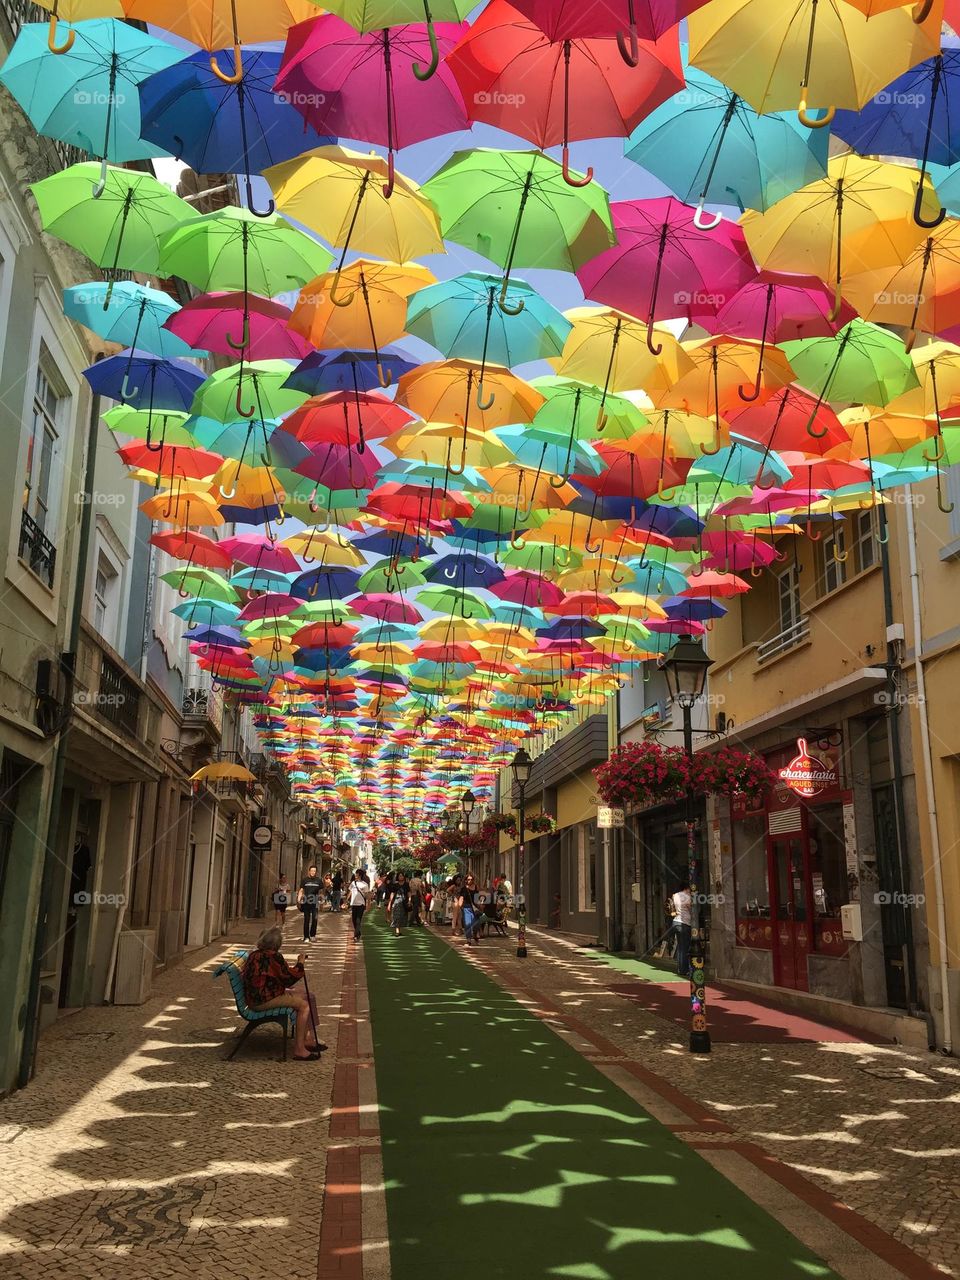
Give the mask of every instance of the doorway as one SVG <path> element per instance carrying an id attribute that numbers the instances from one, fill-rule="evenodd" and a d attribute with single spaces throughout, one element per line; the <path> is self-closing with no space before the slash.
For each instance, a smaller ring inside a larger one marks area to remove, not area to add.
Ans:
<path id="1" fill-rule="evenodd" d="M 808 844 L 802 831 L 789 835 L 769 836 L 768 843 L 769 880 L 772 892 L 774 982 L 779 986 L 804 991 L 809 990 L 807 958 L 811 949 L 810 899 L 810 868 L 807 853 Z"/>

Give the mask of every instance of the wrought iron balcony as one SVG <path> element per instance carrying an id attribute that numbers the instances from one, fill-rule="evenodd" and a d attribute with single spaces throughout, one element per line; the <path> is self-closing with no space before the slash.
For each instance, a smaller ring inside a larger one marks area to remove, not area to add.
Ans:
<path id="1" fill-rule="evenodd" d="M 104 653 L 101 660 L 97 707 L 103 717 L 118 728 L 134 737 L 138 736 L 141 689 L 138 683 Z"/>
<path id="2" fill-rule="evenodd" d="M 793 623 L 782 630 L 772 638 L 757 645 L 756 652 L 757 663 L 761 665 L 802 643 L 809 637 L 810 627 L 810 620 L 808 616 L 801 616 Z"/>
<path id="3" fill-rule="evenodd" d="M 21 516 L 18 556 L 44 584 L 52 589 L 54 581 L 56 562 L 56 548 L 33 518 L 23 509 Z"/>

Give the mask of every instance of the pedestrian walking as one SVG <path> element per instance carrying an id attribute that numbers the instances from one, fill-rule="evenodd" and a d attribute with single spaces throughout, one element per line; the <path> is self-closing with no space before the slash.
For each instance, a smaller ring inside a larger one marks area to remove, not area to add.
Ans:
<path id="1" fill-rule="evenodd" d="M 349 888 L 349 901 L 355 942 L 361 942 L 361 927 L 370 891 L 370 886 L 363 871 L 359 868 L 353 875 Z"/>
<path id="2" fill-rule="evenodd" d="M 292 897 L 292 888 L 286 875 L 281 875 L 272 894 L 272 901 L 275 911 L 275 925 L 282 929 L 284 925 L 286 912 Z"/>
<path id="3" fill-rule="evenodd" d="M 341 869 L 338 866 L 333 875 L 331 881 L 331 912 L 340 913 L 343 894 L 343 877 Z"/>
<path id="4" fill-rule="evenodd" d="M 409 922 L 411 926 L 422 927 L 423 923 L 421 913 L 424 908 L 424 899 L 425 885 L 420 873 L 417 869 L 409 881 Z"/>
<path id="5" fill-rule="evenodd" d="M 315 939 L 317 930 L 318 911 L 322 892 L 322 882 L 319 877 L 317 865 L 311 865 L 301 883 L 298 889 L 297 898 L 298 906 L 303 914 L 303 942 L 309 942 Z"/>
<path id="6" fill-rule="evenodd" d="M 332 889 L 332 878 L 330 872 L 324 874 L 322 887 L 323 893 L 323 900 L 326 904 L 329 911 L 331 909 Z"/>
<path id="7" fill-rule="evenodd" d="M 451 907 L 452 936 L 460 936 L 462 932 L 462 911 L 461 907 L 462 879 L 459 875 L 455 875 L 449 883 L 448 892 L 448 901 Z"/>
<path id="8" fill-rule="evenodd" d="M 673 927 L 677 935 L 676 958 L 677 971 L 680 976 L 690 977 L 690 948 L 692 929 L 692 898 L 688 881 L 683 881 L 671 900 L 674 912 Z"/>
<path id="9" fill-rule="evenodd" d="M 478 915 L 476 903 L 477 886 L 475 879 L 472 874 L 468 874 L 459 894 L 459 904 L 464 930 L 464 945 L 471 946 L 478 945 L 475 931 L 478 921 Z"/>
<path id="10" fill-rule="evenodd" d="M 296 1061 L 314 1061 L 327 1046 L 318 1041 L 312 1021 L 309 993 L 305 989 L 303 994 L 292 992 L 292 988 L 302 981 L 306 982 L 304 962 L 306 957 L 300 952 L 294 965 L 289 966 L 280 951 L 282 940 L 281 930 L 275 926 L 263 932 L 258 941 L 256 949 L 247 956 L 242 971 L 244 993 L 248 1007 L 257 1012 L 275 1008 L 289 1007 L 295 1009 L 294 1043 L 293 1056 Z"/>
<path id="11" fill-rule="evenodd" d="M 391 895 L 387 905 L 388 918 L 396 936 L 400 936 L 402 929 L 407 926 L 409 905 L 409 885 L 405 875 L 402 871 L 398 871 L 394 880 Z"/>

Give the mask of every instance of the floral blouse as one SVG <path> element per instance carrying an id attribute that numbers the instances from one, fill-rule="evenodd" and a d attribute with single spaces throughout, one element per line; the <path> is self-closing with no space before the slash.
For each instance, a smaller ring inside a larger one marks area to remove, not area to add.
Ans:
<path id="1" fill-rule="evenodd" d="M 281 995 L 304 977 L 304 967 L 298 963 L 291 968 L 279 952 L 256 949 L 250 954 L 244 964 L 242 973 L 246 1000 L 249 1006 L 261 1005 Z"/>

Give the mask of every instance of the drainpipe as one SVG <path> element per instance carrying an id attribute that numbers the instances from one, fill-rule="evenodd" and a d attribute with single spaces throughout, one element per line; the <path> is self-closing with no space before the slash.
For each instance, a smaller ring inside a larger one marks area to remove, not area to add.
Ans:
<path id="1" fill-rule="evenodd" d="M 914 636 L 914 668 L 917 688 L 921 744 L 924 766 L 926 799 L 930 833 L 936 907 L 937 928 L 939 937 L 939 963 L 943 1020 L 943 1053 L 952 1054 L 952 1022 L 950 1010 L 946 920 L 939 830 L 923 660 L 923 639 L 920 586 L 911 485 L 906 485 L 906 504 L 910 586 Z"/>
<path id="2" fill-rule="evenodd" d="M 77 658 L 93 520 L 93 500 L 101 398 L 94 392 L 91 402 L 87 439 L 81 515 L 71 615 L 60 665 L 65 669 L 64 715 L 57 740 L 45 834 L 42 841 L 42 875 L 25 1010 L 23 1039 L 18 1072 L 18 1087 L 25 1087 L 33 1074 L 40 1022 L 41 969 L 47 943 L 46 926 L 51 910 L 58 860 L 54 849 L 60 837 L 69 722 L 72 710 Z M 96 354 L 95 363 L 105 358 L 105 352 Z"/>
<path id="3" fill-rule="evenodd" d="M 886 669 L 888 674 L 887 731 L 893 781 L 899 889 L 906 896 L 910 891 L 910 878 L 903 781 L 902 754 L 897 711 L 898 703 L 895 673 L 900 665 L 901 657 L 896 640 L 890 638 L 891 628 L 895 625 L 891 569 L 889 553 L 889 527 L 884 506 L 877 506 L 880 534 L 884 539 L 880 546 L 884 603 L 884 616 L 887 639 Z M 904 904 L 907 992 L 908 1009 L 912 1012 L 916 1011 L 918 1003 L 913 918 L 911 909 Z M 908 536 L 912 547 L 912 513 L 908 499 Z"/>
<path id="4" fill-rule="evenodd" d="M 103 1004 L 107 1005 L 113 1003 L 112 991 L 120 941 L 131 893 L 135 853 L 140 844 L 140 837 L 142 832 L 144 783 L 132 784 L 127 823 L 128 837 L 128 849 L 123 879 L 122 900 L 118 908 L 108 969 L 104 986 Z"/>

